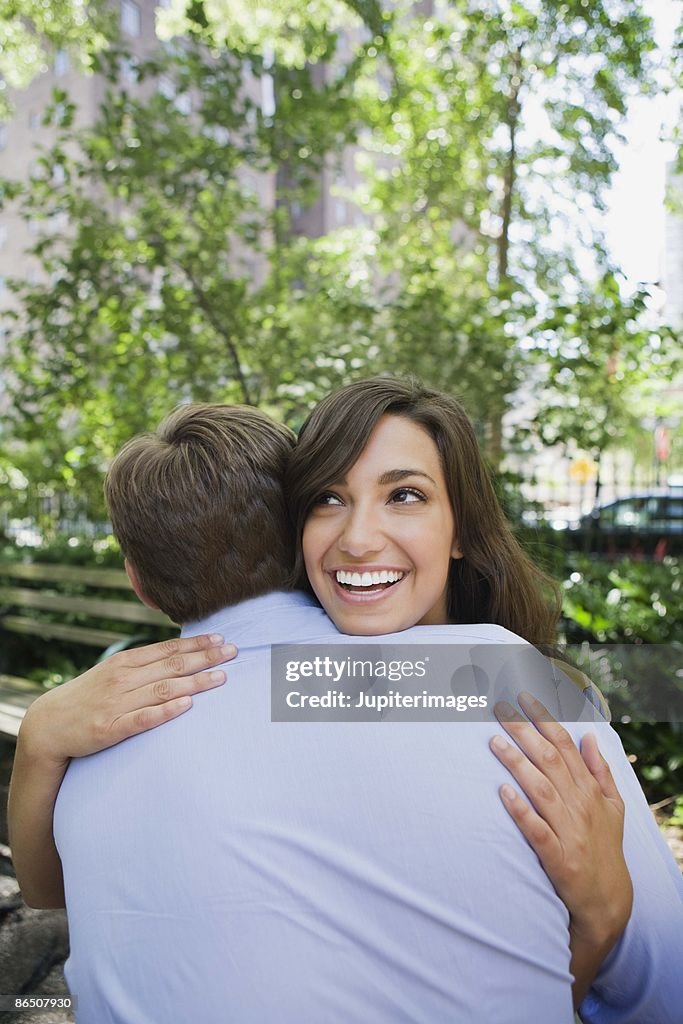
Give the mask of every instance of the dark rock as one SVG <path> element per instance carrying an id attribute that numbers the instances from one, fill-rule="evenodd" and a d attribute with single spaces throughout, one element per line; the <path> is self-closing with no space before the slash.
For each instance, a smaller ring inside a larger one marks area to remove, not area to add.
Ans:
<path id="1" fill-rule="evenodd" d="M 62 966 L 68 954 L 68 932 L 65 912 L 59 910 L 43 911 L 30 909 L 22 902 L 16 880 L 10 877 L 0 877 L 0 989 L 4 995 L 68 995 L 63 975 Z M 57 1010 L 46 1012 L 0 1012 L 0 1024 L 66 1024 L 74 1019 L 67 1011 Z"/>

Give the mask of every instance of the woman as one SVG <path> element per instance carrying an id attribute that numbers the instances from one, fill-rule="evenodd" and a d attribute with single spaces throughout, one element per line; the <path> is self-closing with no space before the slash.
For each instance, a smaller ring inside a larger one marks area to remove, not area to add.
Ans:
<path id="1" fill-rule="evenodd" d="M 550 653 L 555 640 L 560 607 L 556 586 L 528 558 L 515 539 L 495 495 L 471 423 L 461 405 L 451 397 L 411 382 L 379 377 L 343 387 L 322 400 L 304 424 L 290 463 L 286 487 L 297 534 L 297 584 L 311 588 L 337 627 L 347 634 L 372 635 L 396 632 L 417 624 L 495 622 Z M 539 788 L 540 774 L 534 770 L 550 753 L 537 731 L 509 706 L 501 710 L 509 717 L 502 723 L 530 760 L 498 736 L 492 740 L 492 750 L 526 789 L 540 815 L 519 799 L 509 785 L 500 789 L 504 804 L 536 852 L 570 912 L 575 1006 L 580 1002 L 605 955 L 621 934 L 630 914 L 632 888 L 622 853 L 623 805 L 599 755 L 594 737 L 587 737 L 582 747 L 586 763 L 602 786 L 603 825 L 610 836 L 610 852 L 605 859 L 600 836 L 577 818 L 584 795 L 572 779 L 587 787 L 592 780 L 573 742 L 561 727 L 548 723 L 545 709 L 523 704 L 545 738 L 560 747 L 562 756 L 549 774 L 555 790 L 545 804 Z M 605 866 L 598 899 L 588 872 L 576 878 L 576 863 Z M 557 792 L 564 799 L 561 811 L 551 805 Z M 609 925 L 604 917 L 615 912 Z"/>
<path id="2" fill-rule="evenodd" d="M 402 630 L 416 623 L 495 621 L 535 641 L 550 640 L 556 616 L 548 612 L 538 587 L 538 574 L 521 553 L 505 523 L 484 470 L 469 421 L 458 405 L 444 396 L 385 378 L 349 386 L 323 402 L 302 431 L 302 446 L 293 463 L 290 483 L 310 581 L 322 604 L 343 631 L 368 634 Z M 600 782 L 586 801 L 579 789 L 592 777 L 560 726 L 540 725 L 543 736 L 518 716 L 505 726 L 536 762 L 554 750 L 556 755 L 541 773 L 510 746 L 499 755 L 530 794 L 542 817 L 515 798 L 506 798 L 511 813 L 533 845 L 572 914 L 573 967 L 583 989 L 628 918 L 631 887 L 620 850 L 624 808 L 594 745 L 588 742 L 584 759 Z M 128 655 L 131 670 L 120 687 L 95 688 L 87 673 L 59 694 L 61 760 L 93 752 L 181 713 L 188 705 L 187 695 L 217 683 L 203 675 L 179 688 L 168 687 L 168 668 L 154 647 Z M 182 641 L 179 649 L 191 653 L 182 669 L 224 661 L 227 652 L 209 639 L 209 645 Z M 610 855 L 590 866 L 600 869 L 587 880 L 574 872 L 576 851 L 609 839 Z M 55 791 L 43 795 L 42 825 L 49 832 Z M 548 783 L 565 798 L 562 807 L 543 796 Z M 32 865 L 17 865 L 23 887 L 29 889 Z M 345 444 L 340 426 L 353 421 L 354 441 Z M 604 905 L 617 908 L 607 929 Z"/>

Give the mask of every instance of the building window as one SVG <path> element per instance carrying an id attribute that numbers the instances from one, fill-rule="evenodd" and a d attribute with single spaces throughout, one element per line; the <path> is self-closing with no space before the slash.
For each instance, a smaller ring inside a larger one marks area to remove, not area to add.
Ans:
<path id="1" fill-rule="evenodd" d="M 7 242 L 8 234 L 8 229 L 6 225 L 0 225 L 0 249 L 2 249 Z"/>
<path id="2" fill-rule="evenodd" d="M 0 151 L 5 150 L 7 143 L 7 125 L 0 123 Z"/>
<path id="3" fill-rule="evenodd" d="M 53 235 L 62 235 L 67 231 L 69 223 L 68 214 L 64 211 L 58 211 L 57 213 L 53 214 L 49 221 L 49 232 Z"/>
<path id="4" fill-rule="evenodd" d="M 34 111 L 30 111 L 28 118 L 28 125 L 30 130 L 33 131 L 37 130 L 41 124 L 41 115 Z"/>
<path id="5" fill-rule="evenodd" d="M 229 130 L 225 127 L 221 125 L 209 125 L 204 128 L 203 132 L 205 136 L 213 140 L 218 146 L 225 146 L 229 144 L 231 136 Z"/>
<path id="6" fill-rule="evenodd" d="M 269 118 L 273 116 L 276 109 L 273 76 L 265 72 L 261 77 L 261 108 L 263 116 Z"/>
<path id="7" fill-rule="evenodd" d="M 175 100 L 176 94 L 175 86 L 171 78 L 165 75 L 159 77 L 157 84 L 157 90 L 159 94 L 169 101 Z"/>
<path id="8" fill-rule="evenodd" d="M 53 68 L 55 76 L 60 77 L 66 75 L 70 69 L 70 62 L 68 53 L 64 50 L 58 50 L 55 56 Z"/>
<path id="9" fill-rule="evenodd" d="M 61 126 L 65 120 L 67 115 L 67 106 L 63 101 L 55 104 L 52 110 L 52 114 L 51 123 L 57 126 Z"/>
<path id="10" fill-rule="evenodd" d="M 127 84 L 135 84 L 138 79 L 137 61 L 130 57 L 122 57 L 120 63 L 120 78 L 122 83 Z"/>
<path id="11" fill-rule="evenodd" d="M 192 112 L 192 98 L 190 94 L 184 91 L 175 97 L 174 105 L 179 112 L 187 116 Z"/>
<path id="12" fill-rule="evenodd" d="M 122 0 L 121 7 L 121 28 L 123 32 L 132 37 L 139 37 L 141 30 L 141 15 L 139 6 L 132 0 Z"/>

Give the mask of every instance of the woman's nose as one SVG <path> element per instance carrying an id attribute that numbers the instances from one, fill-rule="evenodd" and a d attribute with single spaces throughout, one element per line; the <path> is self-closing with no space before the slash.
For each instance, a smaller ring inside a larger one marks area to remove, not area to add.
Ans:
<path id="1" fill-rule="evenodd" d="M 355 558 L 359 558 L 381 551 L 386 542 L 377 522 L 370 511 L 356 508 L 349 512 L 342 531 L 338 540 L 338 546 L 341 551 Z"/>

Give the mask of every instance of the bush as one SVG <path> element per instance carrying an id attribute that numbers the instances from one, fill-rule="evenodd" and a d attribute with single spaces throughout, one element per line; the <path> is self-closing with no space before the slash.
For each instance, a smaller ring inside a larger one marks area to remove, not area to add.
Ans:
<path id="1" fill-rule="evenodd" d="M 570 554 L 566 556 L 563 587 L 563 628 L 568 643 L 591 643 L 653 645 L 677 645 L 683 623 L 683 584 L 680 561 L 670 557 L 661 562 L 636 562 L 627 560 L 610 563 Z M 613 700 L 614 725 L 634 766 L 649 801 L 655 803 L 683 793 L 683 724 L 673 715 L 671 721 L 619 721 L 619 700 Z M 683 813 L 683 799 L 671 802 L 673 820 Z M 654 651 L 647 661 L 654 667 L 658 657 Z M 646 688 L 648 680 L 644 679 L 641 684 Z"/>
<path id="2" fill-rule="evenodd" d="M 668 558 L 661 562 L 636 562 L 627 560 L 616 563 L 608 563 L 575 556 L 567 559 L 564 582 L 563 623 L 567 642 L 634 643 L 667 644 L 680 637 L 683 623 L 683 581 L 678 558 Z"/>
<path id="3" fill-rule="evenodd" d="M 17 561 L 21 562 L 44 563 L 123 569 L 123 557 L 116 541 L 112 535 L 94 539 L 89 537 L 60 535 L 39 548 L 18 547 L 8 539 L 0 538 L 0 561 L 5 562 Z"/>

